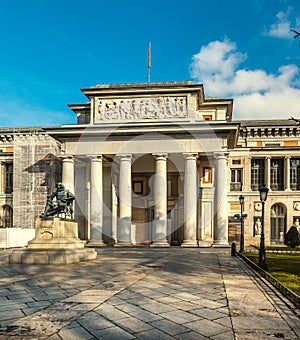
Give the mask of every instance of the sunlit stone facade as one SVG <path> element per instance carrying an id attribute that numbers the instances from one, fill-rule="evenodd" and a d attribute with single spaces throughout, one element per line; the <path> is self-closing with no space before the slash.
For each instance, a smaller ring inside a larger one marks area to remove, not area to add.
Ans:
<path id="1" fill-rule="evenodd" d="M 239 195 L 245 195 L 244 211 L 248 216 L 245 222 L 245 245 L 259 244 L 261 210 L 258 189 L 264 183 L 271 189 L 266 204 L 265 224 L 266 243 L 280 244 L 289 227 L 300 219 L 299 179 L 300 173 L 300 130 L 294 121 L 237 121 L 232 118 L 233 100 L 205 97 L 203 85 L 190 82 L 161 83 L 116 84 L 100 85 L 81 90 L 88 98 L 88 103 L 68 105 L 77 116 L 77 124 L 33 129 L 6 129 L 1 131 L 2 151 L 0 155 L 0 203 L 2 207 L 0 232 L 15 231 L 16 238 L 19 232 L 29 231 L 29 235 L 23 238 L 28 241 L 34 228 L 33 221 L 43 209 L 47 194 L 53 189 L 56 182 L 61 181 L 76 197 L 75 216 L 79 226 L 79 236 L 91 246 L 112 245 L 116 246 L 145 245 L 153 247 L 167 247 L 173 245 L 185 247 L 223 247 L 240 238 L 240 223 L 233 216 L 240 213 Z M 13 241 L 9 243 L 1 233 L 2 247 L 15 246 Z M 29 153 L 31 144 L 36 148 L 35 158 Z M 23 183 L 19 178 L 29 179 Z"/>

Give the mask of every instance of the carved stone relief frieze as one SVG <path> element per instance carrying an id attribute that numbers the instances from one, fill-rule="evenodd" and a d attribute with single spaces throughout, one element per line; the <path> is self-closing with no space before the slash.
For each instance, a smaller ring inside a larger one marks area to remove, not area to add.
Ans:
<path id="1" fill-rule="evenodd" d="M 101 121 L 112 120 L 126 120 L 149 119 L 158 119 L 181 118 L 187 117 L 187 100 L 185 96 L 175 97 L 159 96 L 161 97 L 148 97 L 113 99 L 106 99 L 98 98 L 98 109 L 96 113 L 96 119 Z"/>

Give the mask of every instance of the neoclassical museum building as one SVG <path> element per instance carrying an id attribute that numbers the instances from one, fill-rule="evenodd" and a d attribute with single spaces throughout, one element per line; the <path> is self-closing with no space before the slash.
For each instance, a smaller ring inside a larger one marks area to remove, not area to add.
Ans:
<path id="1" fill-rule="evenodd" d="M 90 246 L 112 245 L 116 246 L 141 245 L 153 247 L 179 246 L 184 247 L 223 247 L 240 240 L 240 221 L 236 215 L 241 213 L 240 196 L 244 196 L 243 213 L 248 215 L 244 222 L 245 245 L 258 245 L 260 239 L 262 208 L 258 190 L 263 183 L 270 189 L 265 206 L 264 223 L 266 244 L 283 244 L 284 236 L 290 226 L 299 224 L 300 210 L 300 129 L 296 122 L 291 120 L 254 120 L 242 121 L 234 120 L 233 99 L 225 99 L 205 97 L 203 85 L 188 81 L 184 82 L 171 82 L 124 84 L 102 84 L 81 90 L 88 99 L 86 103 L 68 105 L 77 117 L 77 124 L 46 127 L 0 129 L 0 248 L 23 246 L 34 237 L 36 219 L 43 211 L 47 197 L 59 181 L 76 196 L 75 218 L 78 223 L 79 235 Z"/>

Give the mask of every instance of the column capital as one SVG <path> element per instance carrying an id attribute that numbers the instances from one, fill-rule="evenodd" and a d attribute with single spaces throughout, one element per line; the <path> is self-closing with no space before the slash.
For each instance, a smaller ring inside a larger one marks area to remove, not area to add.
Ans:
<path id="1" fill-rule="evenodd" d="M 64 155 L 59 155 L 57 156 L 63 160 L 63 161 L 66 160 L 74 160 L 74 155 L 68 154 L 62 154 Z"/>
<path id="2" fill-rule="evenodd" d="M 227 157 L 229 153 L 228 152 L 224 152 L 220 151 L 219 152 L 215 152 L 214 155 L 215 159 L 219 158 L 223 158 L 227 159 Z"/>
<path id="3" fill-rule="evenodd" d="M 156 160 L 158 159 L 162 159 L 166 160 L 168 156 L 168 154 L 166 153 L 152 153 L 152 155 Z"/>
<path id="4" fill-rule="evenodd" d="M 183 153 L 183 155 L 185 158 L 186 159 L 197 159 L 199 155 L 198 153 L 194 152 L 185 152 L 187 153 Z"/>
<path id="5" fill-rule="evenodd" d="M 101 153 L 100 155 L 87 155 L 87 158 L 91 159 L 89 160 L 92 161 L 102 161 L 103 157 Z"/>
<path id="6" fill-rule="evenodd" d="M 132 159 L 132 154 L 127 154 L 123 153 L 125 154 L 116 154 L 116 157 L 120 159 L 121 160 L 126 160 L 131 161 Z"/>

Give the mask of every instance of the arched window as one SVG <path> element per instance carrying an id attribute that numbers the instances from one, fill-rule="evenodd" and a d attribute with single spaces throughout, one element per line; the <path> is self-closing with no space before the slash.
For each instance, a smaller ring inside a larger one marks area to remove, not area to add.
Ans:
<path id="1" fill-rule="evenodd" d="M 3 215 L 2 219 L 3 227 L 8 228 L 13 227 L 13 210 L 11 206 L 7 205 L 3 206 Z"/>
<path id="2" fill-rule="evenodd" d="M 270 234 L 271 240 L 270 238 L 271 243 L 276 244 L 283 244 L 284 242 L 284 236 L 286 232 L 286 208 L 283 204 L 279 203 L 275 204 L 271 207 L 271 236 Z"/>

